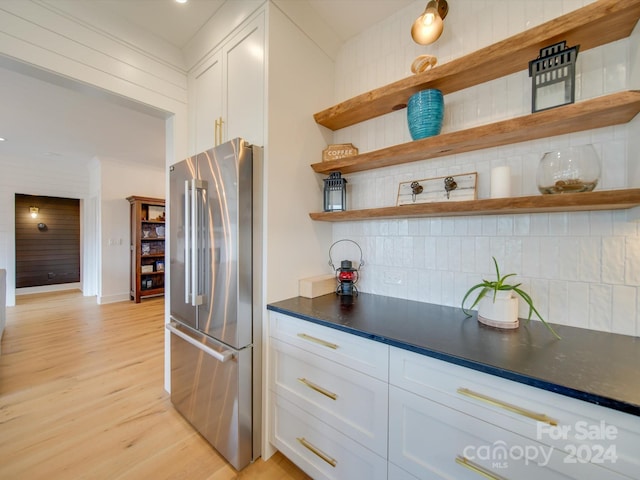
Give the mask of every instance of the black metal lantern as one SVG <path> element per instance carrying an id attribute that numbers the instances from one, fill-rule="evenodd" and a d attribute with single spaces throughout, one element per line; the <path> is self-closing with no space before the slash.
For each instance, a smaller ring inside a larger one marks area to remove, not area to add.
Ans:
<path id="1" fill-rule="evenodd" d="M 347 180 L 341 177 L 341 172 L 332 172 L 328 178 L 324 179 L 324 212 L 335 211 L 346 211 L 346 186 Z"/>
<path id="2" fill-rule="evenodd" d="M 353 266 L 351 260 L 341 260 L 341 267 L 336 270 L 336 277 L 338 281 L 338 286 L 335 292 L 339 295 L 351 296 L 359 294 L 355 285 L 358 280 L 358 271 Z"/>
<path id="3" fill-rule="evenodd" d="M 529 62 L 529 75 L 532 79 L 532 113 L 575 102 L 575 64 L 579 49 L 579 45 L 569 48 L 565 47 L 567 42 L 563 41 L 542 49 L 538 59 Z"/>
<path id="4" fill-rule="evenodd" d="M 364 265 L 364 261 L 362 257 L 362 250 L 358 244 L 352 240 L 346 239 L 336 241 L 332 244 L 329 250 L 329 264 L 334 270 L 338 284 L 336 290 L 337 295 L 349 297 L 358 295 L 358 291 L 355 285 L 359 279 L 359 269 Z M 335 268 L 331 254 L 333 247 L 340 242 L 351 242 L 357 247 L 360 253 L 360 260 L 357 268 L 354 268 L 352 260 L 342 260 L 340 264 L 340 268 Z"/>

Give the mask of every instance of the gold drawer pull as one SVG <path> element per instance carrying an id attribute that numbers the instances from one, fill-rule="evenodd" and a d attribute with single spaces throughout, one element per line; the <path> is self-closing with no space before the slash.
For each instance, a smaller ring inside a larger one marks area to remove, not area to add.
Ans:
<path id="1" fill-rule="evenodd" d="M 306 448 L 319 457 L 327 463 L 333 467 L 336 467 L 337 461 L 314 446 L 310 443 L 303 437 L 297 437 L 297 441 L 303 445 Z"/>
<path id="2" fill-rule="evenodd" d="M 303 339 L 317 343 L 321 345 L 335 350 L 339 348 L 338 345 L 323 340 L 309 335 L 304 333 L 298 333 L 298 336 Z"/>
<path id="3" fill-rule="evenodd" d="M 507 480 L 506 478 L 496 474 L 472 462 L 466 458 L 462 456 L 457 456 L 455 460 L 457 464 L 462 466 L 491 480 Z"/>
<path id="4" fill-rule="evenodd" d="M 493 398 L 470 390 L 466 388 L 458 388 L 457 391 L 459 394 L 464 395 L 507 410 L 532 419 L 541 422 L 546 423 L 553 426 L 557 426 L 558 424 L 557 420 L 551 418 L 544 414 L 539 413 L 505 402 Z"/>
<path id="5" fill-rule="evenodd" d="M 304 378 L 298 378 L 299 381 L 308 387 L 328 397 L 333 400 L 337 400 L 337 394 L 336 394 L 321 387 L 311 382 Z"/>

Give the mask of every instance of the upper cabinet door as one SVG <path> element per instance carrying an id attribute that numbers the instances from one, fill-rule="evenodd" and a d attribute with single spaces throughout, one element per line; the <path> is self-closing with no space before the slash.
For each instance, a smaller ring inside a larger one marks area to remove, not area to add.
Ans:
<path id="1" fill-rule="evenodd" d="M 206 59 L 189 73 L 189 121 L 190 143 L 193 147 L 192 154 L 197 154 L 232 139 L 240 137 L 252 144 L 264 146 L 265 106 L 265 53 L 264 14 L 262 13 L 255 18 L 244 23 L 228 36 L 227 40 Z"/>
<path id="2" fill-rule="evenodd" d="M 223 109 L 226 114 L 223 118 L 223 136 L 226 141 L 238 137 L 242 137 L 252 144 L 264 146 L 264 87 L 265 83 L 264 60 L 265 39 L 264 34 L 264 16 L 260 15 L 244 27 L 223 46 L 222 52 L 224 64 L 225 87 L 225 93 L 223 97 Z"/>
<path id="3" fill-rule="evenodd" d="M 222 98 L 223 84 L 223 73 L 222 56 L 219 51 L 212 59 L 210 63 L 194 76 L 191 95 L 192 101 L 191 105 L 194 131 L 195 135 L 195 153 L 204 151 L 215 146 L 220 136 L 218 129 L 220 120 L 223 116 Z"/>

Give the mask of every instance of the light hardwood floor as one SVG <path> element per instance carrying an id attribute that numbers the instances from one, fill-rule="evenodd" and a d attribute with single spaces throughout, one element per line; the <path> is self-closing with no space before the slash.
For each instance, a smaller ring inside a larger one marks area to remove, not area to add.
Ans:
<path id="1" fill-rule="evenodd" d="M 78 292 L 59 292 L 18 297 L 17 307 L 9 307 L 0 360 L 0 479 L 110 479 L 153 479 L 226 480 L 231 479 L 296 480 L 309 478 L 282 455 L 276 454 L 266 462 L 260 459 L 238 473 L 176 412 L 163 388 L 163 298 L 149 299 L 139 304 L 127 302 L 98 306 L 93 298 L 85 298 Z"/>

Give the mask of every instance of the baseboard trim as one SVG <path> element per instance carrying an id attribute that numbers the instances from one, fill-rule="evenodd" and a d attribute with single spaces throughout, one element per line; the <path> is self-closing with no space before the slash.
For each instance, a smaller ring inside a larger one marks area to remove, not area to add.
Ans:
<path id="1" fill-rule="evenodd" d="M 104 296 L 97 296 L 97 304 L 107 304 L 121 302 L 126 301 L 130 301 L 130 295 L 127 293 L 123 294 L 120 294 Z"/>

